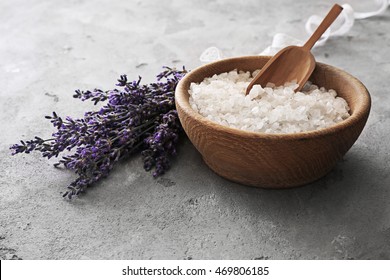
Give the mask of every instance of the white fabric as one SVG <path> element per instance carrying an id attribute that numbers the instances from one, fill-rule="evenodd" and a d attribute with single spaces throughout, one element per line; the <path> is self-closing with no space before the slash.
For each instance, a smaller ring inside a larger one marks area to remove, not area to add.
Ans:
<path id="1" fill-rule="evenodd" d="M 346 35 L 354 24 L 355 19 L 364 19 L 378 15 L 384 12 L 390 5 L 390 0 L 375 0 L 375 5 L 372 4 L 373 0 L 366 0 L 367 4 L 370 8 L 374 6 L 378 8 L 374 11 L 360 12 L 355 11 L 350 4 L 342 4 L 343 10 L 336 22 L 339 22 L 338 27 L 334 24 L 330 27 L 316 43 L 313 47 L 323 46 L 330 37 Z M 290 45 L 303 45 L 304 42 L 300 40 L 283 33 L 278 33 L 273 36 L 272 44 L 262 51 L 259 55 L 273 55 L 283 48 Z M 220 50 L 216 47 L 210 47 L 201 54 L 200 59 L 202 63 L 206 63 L 222 59 L 223 56 Z M 323 19 L 324 18 L 317 15 L 310 16 L 305 25 L 306 32 L 311 35 Z M 364 1 L 363 0 L 359 0 L 360 4 Z"/>
<path id="2" fill-rule="evenodd" d="M 295 38 L 283 33 L 278 33 L 274 35 L 273 39 L 272 44 L 265 49 L 261 54 L 262 55 L 272 55 L 279 51 L 282 48 L 286 46 L 291 45 L 302 46 L 304 42 L 301 41 Z"/>
<path id="3" fill-rule="evenodd" d="M 375 16 L 382 13 L 387 9 L 390 4 L 390 0 L 376 0 L 377 3 L 380 4 L 380 8 L 378 10 L 369 12 L 356 12 L 354 13 L 354 17 L 357 19 L 362 19 L 370 17 Z"/>

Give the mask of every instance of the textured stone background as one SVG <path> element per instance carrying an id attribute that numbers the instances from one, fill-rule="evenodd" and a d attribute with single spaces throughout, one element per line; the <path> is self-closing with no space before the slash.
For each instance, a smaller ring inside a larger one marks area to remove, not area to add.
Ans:
<path id="1" fill-rule="evenodd" d="M 285 0 L 281 1 L 160 1 L 82 1 L 36 1 L 9 0 L 0 2 L 0 115 L 0 259 L 239 259 L 390 259 L 390 142 L 390 95 L 389 90 L 390 64 L 390 10 L 378 17 L 358 21 L 348 35 L 331 40 L 325 46 L 314 51 L 317 60 L 342 68 L 361 79 L 372 94 L 372 110 L 367 126 L 353 148 L 328 176 L 308 186 L 289 190 L 268 190 L 245 187 L 222 179 L 208 169 L 188 139 L 182 142 L 179 155 L 170 172 L 156 181 L 144 171 L 139 156 L 122 162 L 108 178 L 90 189 L 85 196 L 70 202 L 62 199 L 60 193 L 74 177 L 72 173 L 55 169 L 37 154 L 11 157 L 8 147 L 19 139 L 27 139 L 37 135 L 50 135 L 53 129 L 43 116 L 54 110 L 62 115 L 79 116 L 92 106 L 71 98 L 75 89 L 112 88 L 118 76 L 125 73 L 134 78 L 140 75 L 150 82 L 165 64 L 192 69 L 200 64 L 198 55 L 210 45 L 218 46 L 228 56 L 257 54 L 270 44 L 273 35 L 281 31 L 305 40 L 304 23 L 312 13 L 326 13 L 332 1 Z"/>

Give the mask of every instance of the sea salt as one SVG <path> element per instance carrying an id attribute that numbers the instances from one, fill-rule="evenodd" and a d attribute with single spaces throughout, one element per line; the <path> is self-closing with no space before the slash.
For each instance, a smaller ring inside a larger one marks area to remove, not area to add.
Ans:
<path id="1" fill-rule="evenodd" d="M 246 88 L 258 71 L 252 73 L 234 70 L 207 78 L 200 83 L 191 83 L 189 91 L 190 96 L 189 101 L 192 108 L 197 112 L 211 121 L 226 126 L 248 131 L 270 133 L 294 133 L 320 129 L 333 125 L 350 117 L 348 103 L 342 98 L 332 89 L 326 90 L 308 82 L 301 92 L 293 92 L 299 86 L 294 82 L 287 83 L 283 86 L 276 87 L 272 83 L 263 88 L 259 85 L 254 86 L 248 95 L 245 95 Z"/>

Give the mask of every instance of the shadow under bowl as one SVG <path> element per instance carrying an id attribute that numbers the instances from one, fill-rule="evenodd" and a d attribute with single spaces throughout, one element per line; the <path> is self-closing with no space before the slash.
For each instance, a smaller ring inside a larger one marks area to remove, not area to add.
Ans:
<path id="1" fill-rule="evenodd" d="M 190 140 L 202 156 L 206 164 L 217 174 L 229 180 L 246 185 L 267 188 L 285 188 L 303 185 L 319 179 L 328 173 L 352 146 L 359 136 L 365 126 L 370 110 L 371 102 L 369 93 L 363 84 L 353 76 L 335 67 L 318 62 L 314 71 L 309 80 L 318 86 L 336 90 L 339 96 L 345 98 L 350 108 L 350 117 L 343 121 L 327 128 L 305 132 L 289 134 L 270 134 L 245 131 L 220 125 L 207 119 L 192 109 L 189 103 L 189 95 L 188 91 L 191 83 L 200 83 L 207 77 L 236 69 L 239 70 L 252 72 L 263 67 L 270 57 L 266 56 L 247 56 L 226 59 L 211 63 L 197 68 L 186 75 L 178 84 L 175 92 L 176 106 L 181 123 Z"/>

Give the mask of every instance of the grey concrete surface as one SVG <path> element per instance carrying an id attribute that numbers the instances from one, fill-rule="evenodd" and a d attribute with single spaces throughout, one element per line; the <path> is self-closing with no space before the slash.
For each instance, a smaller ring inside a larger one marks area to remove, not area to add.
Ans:
<path id="1" fill-rule="evenodd" d="M 390 10 L 378 17 L 357 21 L 348 35 L 330 40 L 326 45 L 313 51 L 318 60 L 344 69 L 363 81 L 372 95 L 372 111 L 368 122 L 361 136 L 342 161 L 325 178 L 304 187 L 287 190 L 267 190 L 247 187 L 224 180 L 208 169 L 195 149 L 187 139 L 181 142 L 179 155 L 168 174 L 156 180 L 142 169 L 141 159 L 137 156 L 120 163 L 108 178 L 90 188 L 87 194 L 73 201 L 63 200 L 60 194 L 74 177 L 72 173 L 55 169 L 37 154 L 11 157 L 8 147 L 19 140 L 52 133 L 51 125 L 42 117 L 54 110 L 61 115 L 79 116 L 91 106 L 71 98 L 75 89 L 112 88 L 118 76 L 125 73 L 134 78 L 140 75 L 151 82 L 163 65 L 183 66 L 192 69 L 200 64 L 199 55 L 206 47 L 216 45 L 228 56 L 257 54 L 270 44 L 273 35 L 281 31 L 305 40 L 304 23 L 312 13 L 326 13 L 332 1 L 285 0 L 281 1 L 166 1 L 82 1 L 43 1 L 1 0 L 0 5 L 0 116 L 0 259 L 285 259 L 390 259 L 390 91 Z"/>

